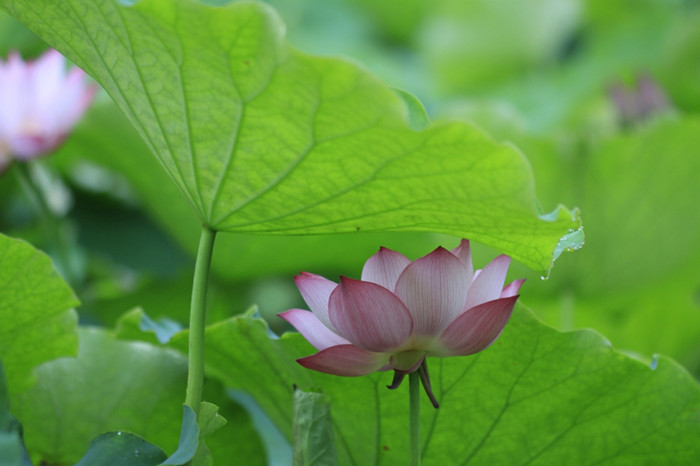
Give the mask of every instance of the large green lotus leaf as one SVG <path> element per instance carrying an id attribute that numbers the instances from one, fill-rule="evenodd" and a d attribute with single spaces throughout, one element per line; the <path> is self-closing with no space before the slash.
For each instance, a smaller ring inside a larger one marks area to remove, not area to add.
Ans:
<path id="1" fill-rule="evenodd" d="M 6 55 L 10 50 L 15 51 L 20 51 L 23 56 L 38 54 L 46 45 L 22 25 L 13 18 L 4 13 L 0 12 L 0 53 L 4 59 Z"/>
<path id="2" fill-rule="evenodd" d="M 118 431 L 101 434 L 93 439 L 85 455 L 76 466 L 104 465 L 117 466 L 158 466 L 168 457 L 160 448 L 129 432 Z"/>
<path id="3" fill-rule="evenodd" d="M 49 362 L 37 368 L 37 385 L 12 399 L 13 412 L 23 425 L 27 447 L 36 465 L 41 460 L 54 464 L 75 464 L 85 454 L 92 438 L 107 431 L 125 431 L 135 433 L 169 453 L 177 449 L 182 421 L 182 410 L 187 374 L 187 359 L 173 350 L 141 342 L 119 341 L 108 331 L 95 328 L 82 328 L 80 332 L 80 348 L 77 358 L 64 358 Z M 224 406 L 221 413 L 232 422 L 206 440 L 211 450 L 223 458 L 248 455 L 251 464 L 263 464 L 262 449 L 249 421 L 240 408 Z M 213 401 L 225 400 L 221 392 L 212 386 L 207 398 Z M 240 438 L 240 442 L 232 442 L 231 438 Z"/>
<path id="4" fill-rule="evenodd" d="M 31 382 L 31 373 L 34 367 L 45 361 L 63 356 L 75 355 L 77 349 L 77 316 L 71 308 L 79 303 L 73 292 L 53 266 L 50 258 L 24 241 L 13 239 L 0 234 L 0 358 L 4 364 L 10 395 L 26 388 Z"/>
<path id="5" fill-rule="evenodd" d="M 519 305 L 501 337 L 492 347 L 474 356 L 431 360 L 431 378 L 441 408 L 436 411 L 422 395 L 422 426 L 425 464 L 563 464 L 572 465 L 600 463 L 629 464 L 693 464 L 700 461 L 700 446 L 696 443 L 700 430 L 700 388 L 685 370 L 672 360 L 660 357 L 652 368 L 613 349 L 605 339 L 591 330 L 563 334 L 541 324 L 524 308 Z M 207 365 L 209 374 L 231 386 L 249 390 L 287 436 L 291 438 L 293 387 L 320 387 L 331 399 L 339 464 L 406 464 L 408 447 L 408 403 L 407 384 L 395 392 L 384 388 L 392 381 L 390 372 L 352 379 L 315 373 L 299 366 L 294 360 L 315 351 L 296 333 L 285 334 L 281 339 L 270 339 L 263 321 L 247 317 L 238 317 L 207 328 Z M 183 350 L 187 343 L 182 334 L 172 342 Z"/>
<path id="6" fill-rule="evenodd" d="M 201 228 L 186 202 L 182 202 L 182 195 L 154 158 L 149 155 L 147 148 L 134 129 L 114 105 L 105 99 L 93 107 L 52 161 L 56 165 L 79 183 L 86 161 L 106 168 L 126 178 L 150 215 L 182 244 L 193 256 L 196 252 Z M 457 241 L 437 234 L 412 232 L 383 232 L 367 233 L 362 232 L 349 234 L 302 236 L 277 236 L 242 234 L 218 235 L 216 243 L 216 252 L 213 258 L 213 269 L 218 277 L 240 280 L 272 275 L 289 275 L 304 270 L 319 272 L 326 270 L 336 273 L 350 273 L 361 268 L 364 261 L 382 246 L 399 250 L 412 257 L 424 255 L 438 245 Z M 141 304 L 137 302 L 116 306 L 116 312 L 121 313 L 123 309 Z M 240 307 L 248 306 L 245 302 Z"/>
<path id="7" fill-rule="evenodd" d="M 551 265 L 559 238 L 580 224 L 575 214 L 561 207 L 546 219 L 540 218 L 529 164 L 520 152 L 511 146 L 494 143 L 480 131 L 461 123 L 442 124 L 418 132 L 410 128 L 407 105 L 401 96 L 358 66 L 342 60 L 307 56 L 289 47 L 282 37 L 282 26 L 274 11 L 262 4 L 240 2 L 217 8 L 182 0 L 144 0 L 131 8 L 109 1 L 98 3 L 87 0 L 50 1 L 3 0 L 0 5 L 87 71 L 111 94 L 207 226 L 224 231 L 281 234 L 303 234 L 382 230 L 423 230 L 465 236 L 488 244 L 545 273 Z"/>

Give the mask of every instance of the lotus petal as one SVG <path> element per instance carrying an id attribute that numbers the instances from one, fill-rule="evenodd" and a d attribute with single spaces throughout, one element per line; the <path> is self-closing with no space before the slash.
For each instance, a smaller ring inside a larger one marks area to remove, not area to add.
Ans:
<path id="1" fill-rule="evenodd" d="M 504 287 L 500 295 L 500 298 L 510 297 L 518 294 L 520 288 L 525 281 L 525 279 L 520 279 L 512 282 Z"/>
<path id="2" fill-rule="evenodd" d="M 297 362 L 303 366 L 310 369 L 330 374 L 344 376 L 358 376 L 370 374 L 378 370 L 387 364 L 389 359 L 389 354 L 371 352 L 356 347 L 352 345 L 342 345 L 330 347 L 313 355 L 298 359 Z"/>
<path id="3" fill-rule="evenodd" d="M 442 347 L 431 352 L 437 355 L 448 356 L 467 355 L 476 353 L 486 348 L 496 340 L 503 330 L 511 315 L 513 308 L 518 296 L 506 297 L 487 302 L 466 311 L 455 320 L 440 336 L 439 343 Z"/>
<path id="4" fill-rule="evenodd" d="M 462 239 L 458 247 L 451 250 L 450 252 L 462 261 L 469 273 L 470 277 L 473 277 L 474 272 L 471 249 L 469 240 Z M 471 278 L 468 283 L 471 284 Z"/>
<path id="5" fill-rule="evenodd" d="M 330 320 L 337 331 L 355 345 L 369 351 L 384 352 L 399 348 L 407 340 L 411 333 L 413 326 L 411 315 L 406 307 L 397 296 L 382 286 L 373 283 L 341 277 L 340 285 L 331 293 L 329 305 Z"/>
<path id="6" fill-rule="evenodd" d="M 295 327 L 297 331 L 302 334 L 307 341 L 320 351 L 332 346 L 351 344 L 348 341 L 326 327 L 317 317 L 314 313 L 300 309 L 291 309 L 278 315 Z"/>
<path id="7" fill-rule="evenodd" d="M 467 295 L 465 310 L 495 299 L 500 298 L 510 261 L 510 257 L 501 254 L 488 264 L 476 275 Z"/>
<path id="8" fill-rule="evenodd" d="M 366 261 L 361 274 L 361 280 L 378 284 L 394 292 L 396 283 L 400 275 L 403 271 L 411 262 L 408 258 L 398 252 L 382 247 L 377 253 L 372 256 Z"/>
<path id="9" fill-rule="evenodd" d="M 410 264 L 401 275 L 396 285 L 396 295 L 403 301 L 413 317 L 414 326 L 413 333 L 417 335 L 439 335 L 455 317 L 463 311 L 467 292 L 468 272 L 462 261 L 444 248 L 440 247 L 434 251 Z"/>
<path id="10" fill-rule="evenodd" d="M 319 275 L 303 272 L 294 278 L 295 283 L 305 301 L 310 309 L 323 324 L 332 330 L 335 329 L 330 320 L 328 312 L 328 305 L 331 292 L 339 285 Z"/>

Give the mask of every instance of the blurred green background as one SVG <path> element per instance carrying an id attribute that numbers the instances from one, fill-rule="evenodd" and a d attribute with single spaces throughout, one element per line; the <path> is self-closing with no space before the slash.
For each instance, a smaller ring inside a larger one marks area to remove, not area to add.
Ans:
<path id="1" fill-rule="evenodd" d="M 700 138 L 700 1 L 510 0 L 384 0 L 270 0 L 284 19 L 291 44 L 308 53 L 344 56 L 361 63 L 388 83 L 419 96 L 433 120 L 461 118 L 482 128 L 496 140 L 510 141 L 528 156 L 536 176 L 538 197 L 545 211 L 552 211 L 558 203 L 581 207 L 587 241 L 583 250 L 560 257 L 547 281 L 518 264 L 511 268 L 510 278 L 528 277 L 521 299 L 547 323 L 563 330 L 590 327 L 602 332 L 617 347 L 647 360 L 659 352 L 680 360 L 697 378 L 700 366 Z M 104 92 L 59 153 L 34 167 L 34 174 L 59 215 L 69 240 L 73 285 L 81 299 L 80 322 L 110 325 L 126 310 L 139 305 L 152 317 L 186 322 L 194 254 L 200 229 L 193 211 Z M 216 246 L 209 316 L 212 321 L 241 312 L 254 302 L 278 333 L 286 329 L 274 314 L 292 307 L 304 306 L 291 277 L 304 269 L 334 278 L 341 274 L 358 277 L 364 260 L 382 245 L 396 249 L 415 259 L 440 244 L 455 246 L 459 239 L 427 234 L 359 234 L 317 237 L 273 237 L 220 234 Z M 11 170 L 0 177 L 0 230 L 51 251 L 27 199 Z M 25 57 L 37 56 L 46 46 L 4 14 L 0 19 L 0 51 L 19 50 Z M 476 265 L 485 265 L 497 252 L 476 246 Z"/>

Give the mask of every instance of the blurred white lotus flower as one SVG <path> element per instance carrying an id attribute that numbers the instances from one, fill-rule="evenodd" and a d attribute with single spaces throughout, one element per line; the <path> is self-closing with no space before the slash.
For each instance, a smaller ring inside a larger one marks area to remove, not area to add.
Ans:
<path id="1" fill-rule="evenodd" d="M 24 62 L 18 53 L 11 53 L 6 61 L 0 60 L 0 171 L 7 167 L 13 159 L 23 161 L 46 155 L 59 146 L 93 101 L 98 87 L 85 80 L 85 72 L 75 66 L 67 70 L 65 59 L 60 53 L 50 49 L 35 61 Z"/>

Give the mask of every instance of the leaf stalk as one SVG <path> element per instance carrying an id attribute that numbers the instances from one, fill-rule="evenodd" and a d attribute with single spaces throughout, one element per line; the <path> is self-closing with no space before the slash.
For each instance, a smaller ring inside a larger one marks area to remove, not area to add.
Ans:
<path id="1" fill-rule="evenodd" d="M 420 435 L 420 375 L 416 372 L 409 373 L 409 393 L 410 415 L 409 427 L 410 431 L 410 466 L 420 466 L 421 460 Z"/>
<path id="2" fill-rule="evenodd" d="M 209 275 L 216 231 L 203 224 L 196 260 L 191 301 L 189 332 L 188 375 L 185 404 L 191 408 L 198 416 L 202 399 L 205 357 L 204 353 L 205 343 L 206 299 Z"/>

